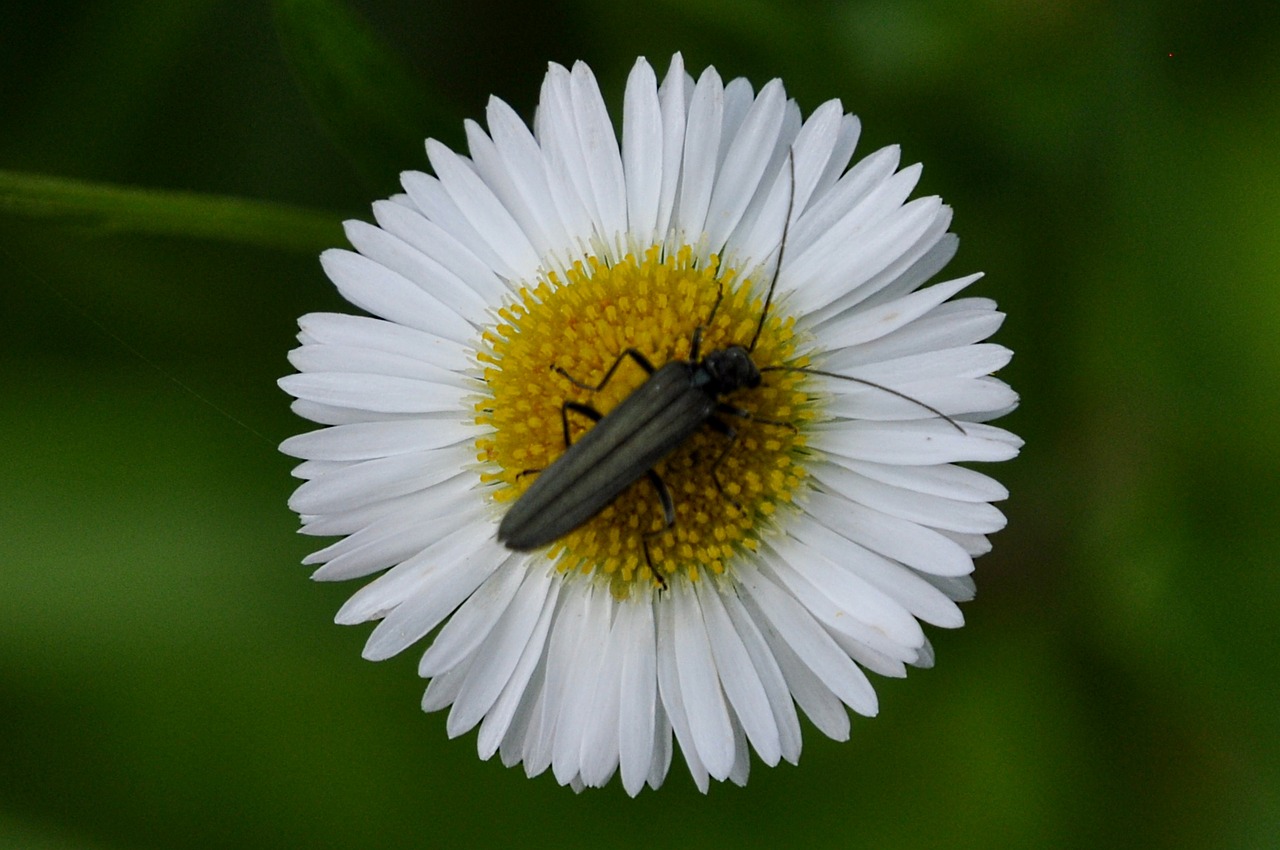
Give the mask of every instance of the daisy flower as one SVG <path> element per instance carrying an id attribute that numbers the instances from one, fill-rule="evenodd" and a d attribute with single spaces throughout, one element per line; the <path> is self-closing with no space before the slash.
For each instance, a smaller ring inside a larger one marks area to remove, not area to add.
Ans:
<path id="1" fill-rule="evenodd" d="M 1016 406 L 1014 391 L 992 376 L 1012 355 L 988 339 L 1004 318 L 988 298 L 956 297 L 980 275 L 929 283 L 957 251 L 950 210 L 936 196 L 909 200 L 921 167 L 899 168 L 899 148 L 877 150 L 849 167 L 861 125 L 833 99 L 805 118 L 777 79 L 756 90 L 743 78 L 724 84 L 713 67 L 692 78 L 677 54 L 661 83 L 643 58 L 628 76 L 619 137 L 588 66 L 549 67 L 531 129 L 504 101 L 490 100 L 486 127 L 467 122 L 468 156 L 427 140 L 431 173 L 404 172 L 402 193 L 372 205 L 375 223 L 347 222 L 351 250 L 326 251 L 321 264 L 344 297 L 370 315 L 306 314 L 283 386 L 299 415 L 325 426 L 284 442 L 303 482 L 290 500 L 307 534 L 342 538 L 308 557 L 318 581 L 375 577 L 336 614 L 340 624 L 376 621 L 363 655 L 378 661 L 428 640 L 420 662 L 426 711 L 446 709 L 450 737 L 478 727 L 478 753 L 581 789 L 619 778 L 629 795 L 662 784 L 677 746 L 700 790 L 714 779 L 746 782 L 752 749 L 763 764 L 799 760 L 802 712 L 832 739 L 849 737 L 849 712 L 874 716 L 878 702 L 867 672 L 896 677 L 934 662 L 922 624 L 955 629 L 975 589 L 969 573 L 1005 519 L 991 503 L 1008 495 L 995 480 L 956 463 L 1013 458 L 1021 440 L 986 423 Z M 650 377 L 628 348 L 656 367 L 691 357 L 696 334 L 702 356 L 737 345 L 763 370 L 762 381 L 722 397 L 722 411 L 576 527 L 533 551 L 515 551 L 499 540 L 498 525 L 543 471 Z"/>

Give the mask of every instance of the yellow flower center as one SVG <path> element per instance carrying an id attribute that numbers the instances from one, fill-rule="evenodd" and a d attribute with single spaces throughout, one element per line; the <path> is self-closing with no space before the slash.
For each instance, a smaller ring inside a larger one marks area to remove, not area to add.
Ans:
<path id="1" fill-rule="evenodd" d="M 481 478 L 495 484 L 494 500 L 513 504 L 539 474 L 545 474 L 565 451 L 563 416 L 567 418 L 571 443 L 597 423 L 563 406 L 567 401 L 588 405 L 604 416 L 649 378 L 645 371 L 628 357 L 597 391 L 582 387 L 597 387 L 625 349 L 635 348 L 657 369 L 673 360 L 689 360 L 694 330 L 703 325 L 700 357 L 731 345 L 749 346 L 765 305 L 748 278 L 740 281 L 713 256 L 708 264 L 694 264 L 689 248 L 664 256 L 656 245 L 640 261 L 631 255 L 611 266 L 592 257 L 570 270 L 563 281 L 555 273 L 520 291 L 517 302 L 499 311 L 500 323 L 484 332 L 478 355 L 490 395 L 476 405 L 476 421 L 490 430 L 476 442 L 480 460 L 490 469 Z M 578 570 L 608 579 L 616 595 L 625 597 L 637 583 L 647 586 L 683 575 L 695 580 L 705 571 L 721 575 L 743 549 L 753 549 L 779 507 L 788 505 L 804 478 L 802 424 L 813 418 L 812 399 L 800 389 L 805 375 L 794 371 L 765 371 L 760 387 L 739 389 L 719 400 L 751 416 L 716 415 L 738 433 L 735 441 L 711 427 L 702 427 L 653 467 L 674 500 L 675 523 L 668 527 L 656 489 L 640 470 L 627 488 L 583 525 L 554 542 L 546 552 L 562 571 Z M 757 366 L 805 364 L 795 353 L 794 321 L 771 308 L 751 355 Z"/>

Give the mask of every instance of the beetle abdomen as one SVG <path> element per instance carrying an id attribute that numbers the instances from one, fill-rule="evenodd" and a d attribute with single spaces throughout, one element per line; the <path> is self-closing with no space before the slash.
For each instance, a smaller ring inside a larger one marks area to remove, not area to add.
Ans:
<path id="1" fill-rule="evenodd" d="M 672 361 L 659 369 L 542 472 L 525 493 L 509 508 L 498 529 L 498 540 L 514 551 L 527 551 L 547 545 L 588 521 L 692 434 L 709 418 L 716 405 L 715 398 L 692 384 L 693 366 L 686 361 Z"/>

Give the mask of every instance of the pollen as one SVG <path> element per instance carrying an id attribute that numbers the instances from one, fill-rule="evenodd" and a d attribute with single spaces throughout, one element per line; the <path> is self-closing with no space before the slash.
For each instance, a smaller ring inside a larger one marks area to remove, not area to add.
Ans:
<path id="1" fill-rule="evenodd" d="M 702 326 L 700 357 L 731 345 L 749 346 L 764 312 L 763 293 L 769 281 L 742 277 L 715 258 L 697 264 L 688 248 L 665 254 L 655 245 L 639 259 L 632 254 L 611 265 L 591 257 L 561 275 L 551 274 L 522 289 L 482 335 L 477 354 L 488 394 L 476 403 L 476 422 L 487 429 L 476 445 L 482 480 L 492 485 L 492 499 L 506 509 L 566 451 L 565 432 L 571 444 L 597 424 L 592 418 L 565 407 L 566 401 L 588 406 L 604 417 L 650 377 L 625 351 L 635 349 L 656 369 L 673 360 L 689 360 L 695 331 Z M 732 438 L 708 422 L 653 467 L 671 497 L 676 521 L 668 525 L 656 487 L 643 472 L 588 521 L 545 549 L 560 571 L 589 574 L 610 584 L 616 596 L 667 583 L 679 575 L 694 581 L 727 573 L 774 528 L 780 510 L 789 509 L 805 478 L 804 425 L 815 418 L 815 398 L 803 389 L 804 372 L 765 370 L 760 387 L 742 388 L 720 399 L 728 408 L 714 416 L 737 434 Z M 782 314 L 773 303 L 750 356 L 757 366 L 802 366 L 794 320 Z"/>

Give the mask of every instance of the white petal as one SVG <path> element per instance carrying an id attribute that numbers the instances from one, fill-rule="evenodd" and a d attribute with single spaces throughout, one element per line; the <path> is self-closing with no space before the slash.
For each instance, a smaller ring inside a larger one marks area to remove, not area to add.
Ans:
<path id="1" fill-rule="evenodd" d="M 455 476 L 467 452 L 454 446 L 439 449 L 356 462 L 306 482 L 298 487 L 289 501 L 290 508 L 298 513 L 315 514 L 346 510 L 393 496 L 419 491 Z"/>
<path id="2" fill-rule="evenodd" d="M 990 552 L 992 547 L 989 539 L 986 535 L 964 533 L 945 530 L 939 530 L 939 533 L 961 546 L 970 556 L 975 558 Z"/>
<path id="3" fill-rule="evenodd" d="M 734 744 L 728 716 L 699 602 L 692 588 L 685 586 L 673 590 L 674 648 L 681 692 L 692 738 L 701 760 L 712 777 L 722 780 L 728 776 L 734 762 Z"/>
<path id="4" fill-rule="evenodd" d="M 631 797 L 637 795 L 648 779 L 655 754 L 654 738 L 657 727 L 657 696 L 654 618 L 651 598 L 628 599 L 619 606 L 618 622 L 623 630 L 621 634 L 626 648 L 623 664 L 620 692 L 619 750 L 621 775 L 624 788 Z"/>
<path id="5" fill-rule="evenodd" d="M 921 198 L 915 203 L 914 218 L 901 218 L 881 224 L 874 231 L 879 238 L 886 239 L 892 250 L 886 252 L 875 268 L 862 268 L 845 283 L 837 297 L 812 311 L 805 319 L 820 324 L 853 311 L 873 309 L 912 292 L 941 269 L 938 259 L 954 255 L 957 238 L 946 230 L 951 224 L 952 209 L 937 198 Z M 873 231 L 869 229 L 863 238 L 872 239 Z"/>
<path id="6" fill-rule="evenodd" d="M 511 556 L 452 614 L 418 664 L 418 674 L 424 678 L 431 678 L 457 666 L 489 636 L 511 603 L 526 573 L 523 556 Z"/>
<path id="7" fill-rule="evenodd" d="M 937 197 L 921 198 L 885 211 L 879 208 L 885 204 L 882 192 L 889 192 L 897 179 L 908 172 L 904 171 L 869 196 L 868 200 L 831 231 L 826 234 L 789 269 L 795 280 L 804 281 L 804 286 L 795 292 L 793 309 L 800 313 L 812 312 L 835 302 L 847 293 L 855 292 L 854 300 L 864 298 L 873 292 L 867 284 L 878 273 L 915 251 L 921 253 L 942 234 L 937 220 L 948 213 Z"/>
<path id="8" fill-rule="evenodd" d="M 704 260 L 707 253 L 704 238 L 707 214 L 715 179 L 723 118 L 724 92 L 720 78 L 713 68 L 707 68 L 698 80 L 688 112 L 688 122 L 686 127 L 679 199 L 674 225 L 678 244 L 694 245 L 694 255 Z"/>
<path id="9" fill-rule="evenodd" d="M 535 135 L 545 161 L 552 201 L 565 223 L 571 242 L 568 248 L 579 257 L 597 253 L 598 235 L 603 226 L 595 206 L 589 178 L 581 162 L 581 149 L 577 143 L 575 119 L 569 87 L 569 72 L 561 66 L 552 63 L 544 80 L 534 123 Z"/>
<path id="10" fill-rule="evenodd" d="M 436 298 L 400 275 L 356 253 L 338 249 L 330 249 L 321 254 L 322 266 L 341 293 L 348 301 L 382 318 L 466 345 L 474 335 L 474 329 Z"/>
<path id="11" fill-rule="evenodd" d="M 444 268 L 452 277 L 442 279 L 447 286 L 438 296 L 461 314 L 473 319 L 477 316 L 476 310 L 484 311 L 499 303 L 511 290 L 491 268 L 454 236 L 413 208 L 390 202 L 376 202 L 373 206 L 374 217 L 381 228 L 403 240 Z"/>
<path id="12" fill-rule="evenodd" d="M 938 377 L 909 380 L 892 380 L 892 388 L 876 382 L 860 385 L 852 381 L 847 382 L 848 389 L 824 405 L 824 413 L 833 418 L 886 421 L 895 420 L 926 419 L 942 415 L 974 421 L 984 421 L 998 412 L 1002 414 L 1016 407 L 1019 397 L 1009 386 L 995 378 L 970 378 Z"/>
<path id="13" fill-rule="evenodd" d="M 507 551 L 487 536 L 477 534 L 474 529 L 464 529 L 457 535 L 456 546 L 440 546 L 439 561 L 445 561 L 446 565 L 436 567 L 435 574 L 424 575 L 422 584 L 403 597 L 374 630 L 365 645 L 363 656 L 369 660 L 381 660 L 395 655 L 430 632 L 464 600 L 492 573 L 507 555 Z"/>
<path id="14" fill-rule="evenodd" d="M 587 253 L 595 253 L 605 230 L 604 220 L 598 207 L 589 166 L 585 161 L 572 90 L 571 73 L 566 69 L 552 62 L 544 79 L 535 124 L 536 135 L 545 155 L 550 176 L 566 188 L 565 202 L 581 207 L 589 219 L 591 228 L 582 236 L 590 247 Z"/>
<path id="15" fill-rule="evenodd" d="M 477 740 L 480 757 L 487 760 L 501 746 L 505 746 L 510 736 L 512 743 L 511 749 L 517 752 L 523 747 L 523 737 L 527 728 L 528 710 L 535 700 L 539 669 L 543 667 L 547 637 L 563 582 L 554 579 L 544 572 L 541 579 L 531 572 L 529 583 L 543 581 L 546 585 L 545 595 L 541 601 L 538 617 L 520 653 L 519 659 L 500 695 L 489 712 L 485 715 Z M 504 636 L 518 642 L 519 627 L 515 625 Z M 530 584 L 530 590 L 526 591 L 529 602 L 537 597 L 536 584 Z M 504 763 L 510 766 L 516 762 L 508 763 L 504 755 Z M 518 738 L 519 746 L 514 745 Z"/>
<path id="16" fill-rule="evenodd" d="M 963 616 L 954 602 L 918 573 L 841 536 L 830 528 L 806 515 L 795 518 L 788 528 L 789 533 L 895 601 L 914 616 L 924 621 L 940 627 L 957 628 L 963 624 Z"/>
<path id="17" fill-rule="evenodd" d="M 557 723 L 564 704 L 564 696 L 575 670 L 580 649 L 585 641 L 589 588 L 586 582 L 571 582 L 562 592 L 558 609 L 554 617 L 552 631 L 547 653 L 546 675 L 539 704 L 530 722 L 529 734 L 526 738 L 523 761 L 530 775 L 536 775 L 551 765 Z"/>
<path id="18" fill-rule="evenodd" d="M 335 616 L 335 623 L 351 625 L 383 617 L 404 599 L 413 595 L 416 590 L 438 580 L 451 569 L 450 559 L 454 554 L 474 550 L 485 537 L 473 525 L 461 524 L 455 515 L 437 522 L 434 516 L 429 524 L 435 526 L 430 532 L 431 540 L 426 546 L 418 545 L 411 557 L 405 558 L 377 579 L 359 590 L 343 605 Z M 385 568 L 386 564 L 380 564 L 377 569 Z M 358 548 L 353 554 L 362 552 Z"/>
<path id="19" fill-rule="evenodd" d="M 750 269 L 761 263 L 780 246 L 789 209 L 793 224 L 802 215 L 815 189 L 822 170 L 831 154 L 840 118 L 838 101 L 830 101 L 818 109 L 810 119 L 794 132 L 785 124 L 778 142 L 785 142 L 766 169 L 761 188 L 726 244 L 724 255 L 732 268 Z M 793 163 L 795 176 L 793 186 L 792 173 Z M 788 116 L 793 114 L 788 103 Z"/>
<path id="20" fill-rule="evenodd" d="M 746 78 L 735 78 L 724 86 L 724 104 L 721 125 L 720 140 L 716 160 L 716 169 L 717 173 L 723 168 L 729 151 L 737 138 L 744 120 L 755 99 L 755 94 L 751 84 Z"/>
<path id="21" fill-rule="evenodd" d="M 810 470 L 814 477 L 829 489 L 850 499 L 896 517 L 940 529 L 984 534 L 996 532 L 1005 526 L 1005 518 L 999 510 L 984 502 L 960 502 L 891 485 L 861 475 L 838 465 L 825 463 L 813 466 Z"/>
<path id="22" fill-rule="evenodd" d="M 680 183 L 687 125 L 687 107 L 692 88 L 685 71 L 681 55 L 677 53 L 673 58 L 659 91 L 663 133 L 661 183 L 656 229 L 658 238 L 664 238 L 674 223 L 675 202 Z"/>
<path id="23" fill-rule="evenodd" d="M 487 523 L 486 511 L 473 501 L 456 502 L 457 497 L 466 490 L 448 482 L 443 485 L 348 511 L 307 516 L 309 526 L 322 526 L 330 524 L 359 524 L 346 537 L 306 557 L 305 564 L 326 563 L 313 577 L 317 580 L 358 577 L 389 567 L 411 556 L 453 530 L 465 521 Z M 442 501 L 442 495 L 452 493 L 453 503 Z M 468 476 L 457 476 L 461 481 Z"/>
<path id="24" fill-rule="evenodd" d="M 1006 366 L 1013 354 L 1007 348 L 993 343 L 981 343 L 955 348 L 919 353 L 877 363 L 845 368 L 836 350 L 823 365 L 830 366 L 830 371 L 883 384 L 893 384 L 942 378 L 974 378 L 988 375 Z M 840 382 L 831 382 L 829 391 L 836 393 L 851 386 Z"/>
<path id="25" fill-rule="evenodd" d="M 1008 497 L 1008 490 L 992 478 L 976 471 L 952 465 L 924 466 L 903 466 L 879 464 L 860 461 L 852 461 L 844 465 L 849 469 L 864 476 L 895 486 L 951 500 L 978 502 L 1002 501 Z"/>
<path id="26" fill-rule="evenodd" d="M 586 595 L 586 600 L 581 642 L 571 669 L 567 674 L 556 724 L 556 738 L 552 750 L 552 770 L 561 786 L 579 776 L 582 768 L 582 743 L 588 724 L 591 702 L 604 658 L 604 646 L 609 632 L 614 602 L 608 591 L 593 585 Z"/>
<path id="27" fill-rule="evenodd" d="M 735 744 L 735 759 L 728 778 L 732 782 L 740 787 L 745 787 L 749 777 L 750 767 L 750 749 L 747 744 L 745 734 L 735 718 L 731 718 L 733 722 L 733 729 Z"/>
<path id="28" fill-rule="evenodd" d="M 968 276 L 937 284 L 870 309 L 846 311 L 823 323 L 821 332 L 825 339 L 830 339 L 843 348 L 862 344 L 881 337 L 914 321 L 981 278 L 982 274 L 973 274 Z"/>
<path id="29" fill-rule="evenodd" d="M 534 718 L 540 714 L 542 710 L 546 665 L 546 655 L 543 653 L 538 656 L 536 665 L 527 687 L 519 698 L 516 710 L 499 746 L 499 754 L 502 764 L 507 767 L 513 767 L 521 763 L 530 744 L 531 731 Z M 538 769 L 525 760 L 524 767 L 526 775 L 530 777 L 537 776 L 548 764 L 544 764 Z"/>
<path id="30" fill-rule="evenodd" d="M 373 421 L 401 421 L 408 420 L 421 421 L 425 418 L 421 414 L 391 413 L 380 413 L 333 406 L 305 400 L 296 400 L 289 405 L 291 410 L 300 417 L 322 425 L 342 425 Z"/>
<path id="31" fill-rule="evenodd" d="M 857 116 L 845 114 L 841 118 L 837 138 L 830 157 L 822 174 L 815 187 L 814 198 L 825 196 L 845 172 L 860 137 L 861 125 Z"/>
<path id="32" fill-rule="evenodd" d="M 496 98 L 491 98 L 487 115 L 495 147 L 506 166 L 513 185 L 530 209 L 551 247 L 552 253 L 543 258 L 545 265 L 563 270 L 571 254 L 585 247 L 591 234 L 590 220 L 573 192 L 560 181 L 551 177 L 546 159 L 533 134 L 510 106 Z"/>
<path id="33" fill-rule="evenodd" d="M 628 77 L 624 99 L 622 146 L 628 210 L 628 227 L 633 250 L 642 251 L 657 240 L 657 223 L 663 176 L 663 124 L 655 74 L 647 62 L 640 57 Z"/>
<path id="34" fill-rule="evenodd" d="M 414 357 L 372 349 L 342 345 L 308 344 L 289 352 L 289 360 L 300 372 L 323 373 L 352 376 L 349 380 L 361 380 L 363 376 L 383 376 L 413 379 L 444 386 L 451 393 L 459 389 L 474 391 L 474 382 L 465 376 Z"/>
<path id="35" fill-rule="evenodd" d="M 963 423 L 964 434 L 959 433 L 953 424 L 940 419 L 928 419 L 920 421 L 887 423 L 842 420 L 836 424 L 820 423 L 811 428 L 809 443 L 813 448 L 828 453 L 836 463 L 845 458 L 860 461 L 870 461 L 884 464 L 929 465 L 962 461 L 1002 461 L 1015 457 L 1023 441 L 1004 431 L 987 425 Z"/>
<path id="36" fill-rule="evenodd" d="M 500 256 L 504 265 L 514 271 L 516 278 L 526 280 L 537 276 L 540 265 L 537 254 L 524 233 L 506 208 L 479 176 L 460 156 L 435 140 L 429 139 L 426 146 L 428 157 L 442 187 L 462 215 L 494 252 Z"/>
<path id="37" fill-rule="evenodd" d="M 349 464 L 345 462 L 317 460 L 309 460 L 295 466 L 290 473 L 295 477 L 304 480 L 310 480 L 324 474 L 344 468 Z"/>
<path id="38" fill-rule="evenodd" d="M 920 655 L 914 666 L 925 669 L 934 667 L 935 657 L 935 653 L 932 644 L 926 639 L 925 644 L 921 647 Z"/>
<path id="39" fill-rule="evenodd" d="M 441 507 L 438 511 L 425 515 L 414 515 L 414 503 L 398 511 L 385 514 L 364 528 L 308 556 L 304 563 L 325 563 L 312 577 L 316 580 L 342 580 L 364 576 L 391 567 L 395 567 L 389 575 L 412 569 L 423 550 L 436 545 L 451 535 L 466 533 L 475 534 L 484 519 L 483 507 L 470 500 L 458 502 L 457 495 L 461 490 L 449 484 L 423 492 L 424 499 L 439 498 Z M 368 616 L 350 621 L 359 622 L 379 615 L 383 609 L 370 609 Z M 383 581 L 393 581 L 384 575 Z"/>
<path id="40" fill-rule="evenodd" d="M 630 607 L 623 601 L 616 605 L 612 623 L 602 641 L 602 654 L 587 710 L 583 716 L 584 727 L 579 758 L 581 779 L 587 787 L 602 787 L 617 769 L 620 759 L 622 690 L 622 678 L 626 655 L 629 649 L 626 642 L 630 635 L 624 611 Z"/>
<path id="41" fill-rule="evenodd" d="M 772 542 L 777 558 L 767 562 L 767 571 L 790 590 L 792 595 L 831 630 L 842 632 L 886 654 L 902 656 L 901 648 L 917 648 L 924 639 L 919 623 L 903 607 L 852 572 L 841 568 L 819 550 L 789 536 Z"/>
<path id="42" fill-rule="evenodd" d="M 760 677 L 720 598 L 720 592 L 707 581 L 700 581 L 695 584 L 717 672 L 726 697 L 751 744 L 766 764 L 775 765 L 781 757 L 781 744 L 770 701 Z"/>
<path id="43" fill-rule="evenodd" d="M 677 648 L 674 602 L 669 598 L 659 598 L 655 607 L 657 627 L 657 671 L 660 697 L 671 727 L 695 784 L 704 794 L 709 786 L 708 772 L 701 759 L 685 708 L 685 698 L 683 694 L 676 660 Z"/>
<path id="44" fill-rule="evenodd" d="M 959 348 L 987 338 L 999 328 L 1003 320 L 1003 315 L 987 307 L 984 299 L 961 299 L 942 304 L 920 319 L 876 340 L 843 350 L 839 355 L 840 368 L 851 368 L 858 365 L 874 363 L 941 349 Z"/>
<path id="45" fill-rule="evenodd" d="M 468 656 L 469 671 L 448 718 L 447 731 L 452 738 L 472 728 L 490 711 L 514 678 L 522 691 L 528 672 L 518 672 L 527 648 L 531 643 L 540 649 L 541 643 L 535 636 L 545 635 L 544 604 L 553 583 L 546 572 L 525 572 L 523 556 L 513 556 L 506 567 L 510 572 L 522 574 L 525 579 L 508 607 L 494 623 L 484 641 L 472 655 Z M 448 622 L 452 626 L 458 614 Z"/>
<path id="46" fill-rule="evenodd" d="M 471 286 L 434 257 L 384 229 L 360 221 L 352 220 L 344 223 L 346 235 L 351 243 L 361 254 L 406 278 L 440 301 L 449 310 L 468 323 L 477 326 L 486 319 L 487 303 Z M 390 209 L 397 210 L 389 218 L 415 216 L 412 212 L 393 204 Z M 428 229 L 431 224 L 417 215 L 418 220 Z"/>
<path id="47" fill-rule="evenodd" d="M 320 514 L 299 514 L 305 524 L 298 530 L 300 534 L 324 536 L 364 534 L 381 527 L 388 534 L 395 534 L 406 529 L 415 530 L 419 524 L 419 517 L 433 515 L 442 504 L 436 487 L 418 491 L 345 510 Z M 460 488 L 455 491 L 459 494 L 465 493 L 467 488 Z M 455 476 L 460 480 L 467 476 Z"/>
<path id="48" fill-rule="evenodd" d="M 612 618 L 612 611 L 615 603 L 609 591 L 593 584 L 586 595 L 580 643 L 572 666 L 567 672 L 554 734 L 555 738 L 552 753 L 552 770 L 557 780 L 563 785 L 580 775 L 583 738 L 587 725 L 587 714 L 591 707 L 593 693 L 603 659 L 603 653 Z"/>
<path id="49" fill-rule="evenodd" d="M 655 790 L 661 786 L 670 768 L 674 753 L 673 728 L 669 717 L 659 704 L 657 713 L 654 740 L 654 756 L 650 766 L 650 772 L 645 783 Z M 702 788 L 705 794 L 707 784 L 704 777 Z"/>
<path id="50" fill-rule="evenodd" d="M 932 217 L 912 223 L 910 232 L 900 237 L 892 252 L 884 256 L 887 261 L 877 270 L 867 269 L 847 282 L 843 294 L 807 315 L 805 320 L 818 324 L 848 312 L 870 309 L 883 305 L 914 291 L 934 274 L 932 268 L 938 257 L 952 255 L 958 240 L 948 232 L 953 213 L 949 206 L 936 202 L 921 208 L 925 212 L 932 211 Z"/>
<path id="51" fill-rule="evenodd" d="M 752 566 L 742 564 L 740 582 L 755 604 L 757 615 L 766 618 L 781 638 L 826 687 L 838 696 L 846 705 L 863 715 L 872 716 L 877 712 L 877 698 L 866 677 L 798 601 L 775 585 Z"/>
<path id="52" fill-rule="evenodd" d="M 432 712 L 440 710 L 452 704 L 460 692 L 469 671 L 469 664 L 464 664 L 432 680 L 425 690 L 421 703 L 421 707 L 424 712 Z"/>
<path id="53" fill-rule="evenodd" d="M 464 346 L 435 334 L 373 318 L 343 314 L 313 313 L 299 318 L 299 325 L 310 344 L 324 344 L 341 345 L 387 352 L 417 359 L 454 372 L 461 372 L 474 367 L 474 363 Z"/>
<path id="54" fill-rule="evenodd" d="M 523 188 L 531 174 L 517 174 L 509 168 L 497 145 L 476 122 L 467 119 L 464 123 L 471 159 L 471 164 L 479 178 L 486 184 L 528 240 L 540 260 L 561 249 L 566 241 L 563 232 L 556 233 L 556 218 L 543 197 L 530 200 Z M 532 171 L 539 176 L 542 169 L 540 161 Z"/>
<path id="55" fill-rule="evenodd" d="M 779 737 L 781 757 L 793 764 L 797 763 L 801 749 L 801 732 L 791 693 L 778 662 L 765 640 L 758 625 L 735 594 L 722 594 L 721 600 L 736 632 L 748 653 L 767 695 Z"/>
<path id="56" fill-rule="evenodd" d="M 906 675 L 906 663 L 914 663 L 918 655 L 917 649 L 891 654 L 872 647 L 862 640 L 837 630 L 828 627 L 828 633 L 841 649 L 864 670 L 883 676 L 903 679 Z"/>
<path id="57" fill-rule="evenodd" d="M 420 422 L 406 421 L 389 422 L 363 422 L 315 430 L 286 439 L 280 446 L 280 451 L 293 457 L 326 460 L 355 461 L 428 450 L 456 444 L 475 437 L 476 427 L 468 423 L 442 421 L 425 428 Z"/>
<path id="58" fill-rule="evenodd" d="M 362 374 L 323 372 L 307 372 L 280 378 L 278 384 L 283 390 L 300 399 L 336 407 L 343 407 L 374 412 L 399 413 L 455 413 L 463 408 L 468 391 L 458 387 L 425 381 L 379 374 Z"/>
<path id="59" fill-rule="evenodd" d="M 792 145 L 796 163 L 796 191 L 794 201 L 794 211 L 798 219 L 823 192 L 824 180 L 834 165 L 836 177 L 843 171 L 857 136 L 857 119 L 843 114 L 841 101 L 834 99 L 821 104 L 803 123 Z M 846 136 L 850 120 L 855 129 L 851 138 Z"/>
<path id="60" fill-rule="evenodd" d="M 489 241 L 467 218 L 438 178 L 418 171 L 406 171 L 401 173 L 401 183 L 416 207 L 431 221 L 483 262 L 498 276 L 508 281 L 521 280 L 520 272 L 508 263 Z"/>
<path id="61" fill-rule="evenodd" d="M 823 681 L 802 661 L 783 636 L 763 615 L 750 595 L 743 595 L 742 600 L 751 618 L 758 626 L 780 668 L 788 688 L 796 703 L 815 726 L 826 736 L 838 742 L 849 739 L 850 725 L 848 714 L 841 701 Z"/>
<path id="62" fill-rule="evenodd" d="M 594 76 L 586 64 L 580 61 L 575 63 L 571 73 L 570 90 L 583 160 L 602 227 L 600 234 L 608 250 L 605 256 L 616 262 L 626 252 L 621 239 L 627 228 L 627 209 L 626 186 L 618 142 Z"/>
<path id="63" fill-rule="evenodd" d="M 973 569 L 972 558 L 956 543 L 938 532 L 915 523 L 893 517 L 852 502 L 815 491 L 805 507 L 806 511 L 845 537 L 921 572 L 951 576 L 969 574 Z"/>
<path id="64" fill-rule="evenodd" d="M 921 577 L 952 599 L 959 602 L 970 601 L 975 597 L 975 584 L 971 575 L 965 576 L 940 576 L 928 574 L 921 574 Z"/>
<path id="65" fill-rule="evenodd" d="M 461 527 L 487 521 L 485 506 L 465 496 L 474 483 L 465 473 L 422 492 L 422 501 L 413 500 L 385 514 L 375 522 L 303 559 L 306 564 L 324 563 L 311 577 L 320 581 L 333 581 L 361 577 L 394 565 Z"/>
<path id="66" fill-rule="evenodd" d="M 775 149 L 775 144 L 782 125 L 785 95 L 781 82 L 775 79 L 765 86 L 744 117 L 741 127 L 729 137 L 731 141 L 711 197 L 707 218 L 708 248 L 713 252 L 719 252 L 737 225 L 760 184 L 762 177 Z"/>
<path id="67" fill-rule="evenodd" d="M 841 177 L 831 189 L 815 198 L 789 234 L 791 257 L 800 257 L 843 219 L 862 204 L 875 189 L 889 180 L 899 164 L 900 147 L 893 145 L 876 151 L 863 159 Z"/>
<path id="68" fill-rule="evenodd" d="M 959 239 L 954 233 L 945 232 L 950 223 L 951 209 L 944 204 L 933 226 L 937 232 L 927 232 L 916 245 L 902 254 L 905 265 L 894 263 L 879 273 L 865 285 L 865 289 L 849 299 L 839 299 L 827 308 L 830 315 L 835 315 L 847 308 L 855 301 L 861 305 L 861 309 L 868 309 L 914 291 L 931 279 L 948 264 L 958 251 Z"/>
<path id="69" fill-rule="evenodd" d="M 769 563 L 769 575 L 774 578 L 804 606 L 820 624 L 826 633 L 849 658 L 871 671 L 886 675 L 899 675 L 904 662 L 913 661 L 917 654 L 916 646 L 907 646 L 893 643 L 864 624 L 854 622 L 844 616 L 838 605 L 833 603 L 830 597 L 796 572 L 789 563 Z M 806 554 L 802 547 L 792 547 L 792 553 Z M 924 641 L 921 633 L 916 642 L 917 646 Z"/>

